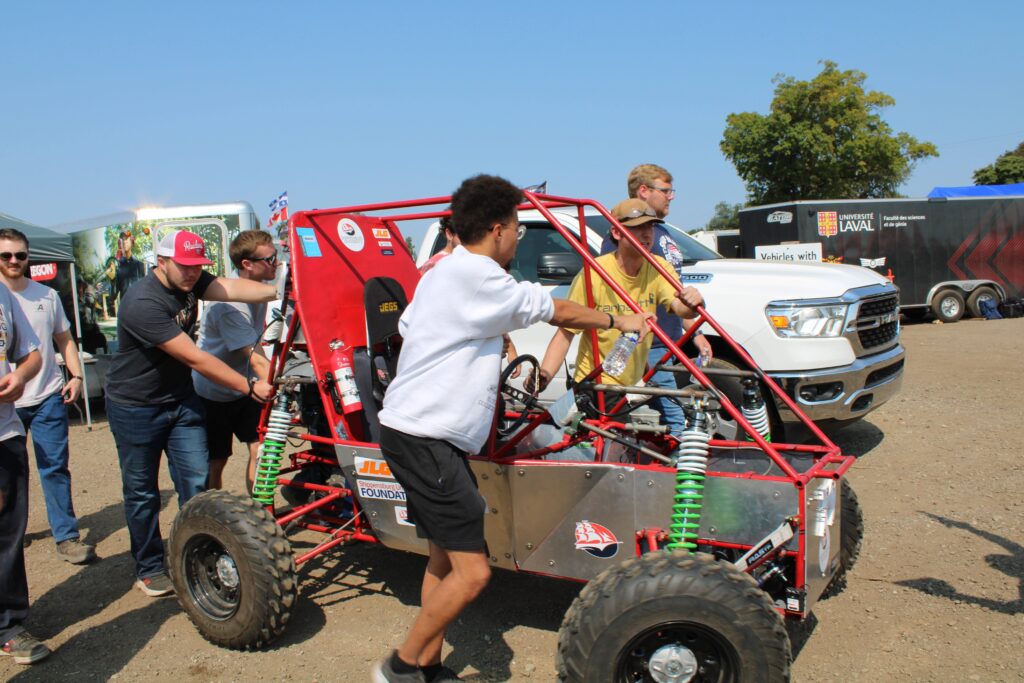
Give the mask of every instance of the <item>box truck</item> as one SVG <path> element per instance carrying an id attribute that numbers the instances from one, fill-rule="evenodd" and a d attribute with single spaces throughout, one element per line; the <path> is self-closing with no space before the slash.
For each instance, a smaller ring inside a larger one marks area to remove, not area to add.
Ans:
<path id="1" fill-rule="evenodd" d="M 930 313 L 943 322 L 955 322 L 966 314 L 980 317 L 982 301 L 990 300 L 996 303 L 1024 295 L 1024 193 L 1016 195 L 979 197 L 933 197 L 917 199 L 833 200 L 796 201 L 748 208 L 740 211 L 740 227 L 744 258 L 789 262 L 813 260 L 862 266 L 881 274 L 899 287 L 901 311 L 914 318 Z"/>

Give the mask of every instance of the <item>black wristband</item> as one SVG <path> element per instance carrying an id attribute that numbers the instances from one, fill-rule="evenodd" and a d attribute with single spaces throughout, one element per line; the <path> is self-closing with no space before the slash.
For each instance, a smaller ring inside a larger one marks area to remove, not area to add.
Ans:
<path id="1" fill-rule="evenodd" d="M 82 376 L 75 375 L 71 375 L 67 381 L 69 382 L 76 379 L 80 381 L 84 381 L 83 380 Z"/>
<path id="2" fill-rule="evenodd" d="M 609 311 L 607 314 L 609 318 L 609 324 L 607 329 L 613 329 L 615 324 L 615 320 L 613 316 Z"/>

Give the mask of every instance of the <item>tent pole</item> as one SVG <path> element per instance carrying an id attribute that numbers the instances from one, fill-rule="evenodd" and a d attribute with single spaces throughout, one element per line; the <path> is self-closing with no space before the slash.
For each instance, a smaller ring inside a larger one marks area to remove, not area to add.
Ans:
<path id="1" fill-rule="evenodd" d="M 85 411 L 87 427 L 87 432 L 92 430 L 91 414 L 88 391 L 88 384 L 86 367 L 82 353 L 82 343 L 84 340 L 82 335 L 79 306 L 77 291 L 77 278 L 75 264 L 72 260 L 70 264 L 71 286 L 76 334 L 78 341 L 77 348 L 79 359 L 79 364 L 82 369 L 83 399 L 85 406 Z"/>

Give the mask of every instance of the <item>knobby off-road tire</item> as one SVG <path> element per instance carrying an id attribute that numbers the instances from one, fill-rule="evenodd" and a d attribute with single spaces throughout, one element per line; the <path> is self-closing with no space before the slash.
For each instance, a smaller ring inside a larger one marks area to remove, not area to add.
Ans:
<path id="1" fill-rule="evenodd" d="M 213 644 L 234 649 L 255 649 L 267 644 L 284 630 L 297 596 L 294 556 L 287 538 L 269 513 L 254 501 L 219 490 L 212 490 L 197 495 L 182 507 L 173 525 L 169 543 L 169 569 L 179 602 L 202 635 Z"/>
<path id="2" fill-rule="evenodd" d="M 846 587 L 848 580 L 848 573 L 853 567 L 860 553 L 864 532 L 864 520 L 857 496 L 847 479 L 843 478 L 841 482 L 840 495 L 841 514 L 840 527 L 840 534 L 841 542 L 840 547 L 839 568 L 820 598 L 827 599 L 840 594 Z"/>
<path id="3" fill-rule="evenodd" d="M 791 657 L 790 643 L 782 619 L 769 598 L 749 576 L 707 554 L 663 551 L 649 553 L 607 570 L 587 585 L 570 608 L 561 625 L 556 665 L 560 680 L 578 683 L 620 683 L 637 681 L 680 680 L 744 683 L 759 681 L 775 683 L 789 680 Z M 652 676 L 651 669 L 669 672 Z"/>

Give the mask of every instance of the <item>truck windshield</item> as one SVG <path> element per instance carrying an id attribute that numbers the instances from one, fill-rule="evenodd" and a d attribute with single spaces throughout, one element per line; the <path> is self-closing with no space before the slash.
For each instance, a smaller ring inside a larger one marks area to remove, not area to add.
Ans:
<path id="1" fill-rule="evenodd" d="M 708 260 L 721 259 L 721 255 L 700 243 L 675 226 L 665 222 L 664 226 L 682 253 L 684 262 L 691 263 Z M 610 222 L 602 216 L 586 216 L 587 227 L 604 236 L 608 233 Z"/>

